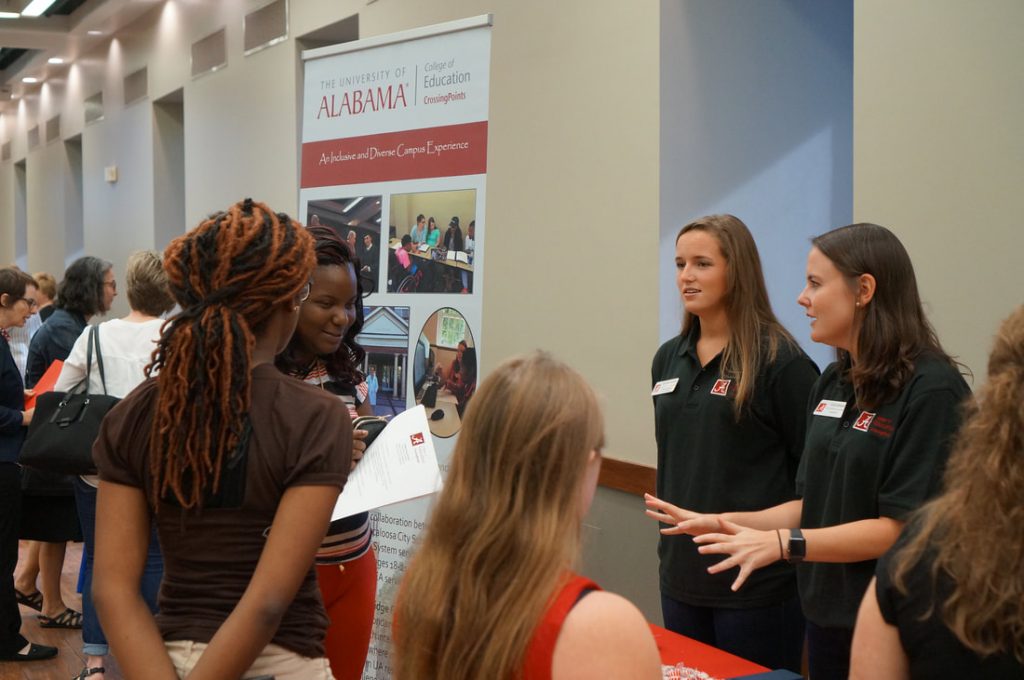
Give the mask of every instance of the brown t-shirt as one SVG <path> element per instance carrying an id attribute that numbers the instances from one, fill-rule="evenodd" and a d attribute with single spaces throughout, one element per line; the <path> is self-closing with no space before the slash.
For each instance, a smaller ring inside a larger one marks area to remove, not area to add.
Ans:
<path id="1" fill-rule="evenodd" d="M 350 467 L 352 444 L 352 424 L 345 405 L 335 397 L 280 373 L 273 365 L 263 364 L 254 368 L 250 417 L 252 433 L 247 457 L 244 494 L 239 507 L 205 507 L 199 511 L 183 511 L 179 506 L 162 502 L 156 519 L 165 570 L 158 600 L 160 609 L 156 619 L 164 640 L 187 640 L 209 642 L 243 595 L 258 562 L 281 497 L 289 486 L 320 485 L 343 487 Z M 148 438 L 158 389 L 153 379 L 144 382 L 106 416 L 93 450 L 101 480 L 140 488 L 149 496 Z M 328 623 L 317 585 L 311 552 L 309 571 L 271 642 L 307 657 L 324 657 L 323 639 Z"/>

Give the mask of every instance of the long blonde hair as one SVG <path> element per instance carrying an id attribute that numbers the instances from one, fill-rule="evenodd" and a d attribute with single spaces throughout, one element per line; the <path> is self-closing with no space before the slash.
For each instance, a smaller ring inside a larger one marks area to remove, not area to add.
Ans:
<path id="1" fill-rule="evenodd" d="M 954 583 L 951 594 L 940 604 L 941 619 L 965 646 L 983 656 L 999 653 L 1012 654 L 1024 664 L 1024 569 L 1024 473 L 1024 305 L 1005 320 L 997 334 L 989 362 L 989 380 L 979 392 L 958 438 L 945 470 L 945 492 L 922 508 L 919 515 L 920 529 L 894 560 L 893 583 L 905 595 L 907 574 L 920 560 L 928 559 L 933 585 L 941 572 Z"/>
<path id="2" fill-rule="evenodd" d="M 755 242 L 746 225 L 737 217 L 727 214 L 701 217 L 684 226 L 677 235 L 676 242 L 685 234 L 692 231 L 703 231 L 715 237 L 726 263 L 727 281 L 725 299 L 730 337 L 722 355 L 721 374 L 737 381 L 734 410 L 738 420 L 744 408 L 753 395 L 758 375 L 763 366 L 775 360 L 781 345 L 797 346 L 795 340 L 777 319 L 770 304 L 759 255 Z M 699 328 L 699 317 L 685 312 L 682 330 L 683 335 L 688 334 L 695 324 Z"/>
<path id="3" fill-rule="evenodd" d="M 393 634 L 397 680 L 447 680 L 508 679 L 517 675 L 533 632 L 565 574 L 577 557 L 581 515 L 581 492 L 589 453 L 603 446 L 603 418 L 594 392 L 577 372 L 543 352 L 505 361 L 484 381 L 469 404 L 444 489 L 434 509 L 423 542 L 408 568 L 398 596 Z"/>

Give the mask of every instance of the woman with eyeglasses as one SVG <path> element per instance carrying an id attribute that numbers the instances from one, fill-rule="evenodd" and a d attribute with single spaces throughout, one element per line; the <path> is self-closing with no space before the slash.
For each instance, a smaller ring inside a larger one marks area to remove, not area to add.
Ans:
<path id="1" fill-rule="evenodd" d="M 21 375 L 8 346 L 7 329 L 24 325 L 33 314 L 36 286 L 32 277 L 13 267 L 0 269 L 0 661 L 5 662 L 43 660 L 57 656 L 58 648 L 31 643 L 21 635 L 21 619 L 18 594 L 13 584 L 13 574 L 18 561 L 18 540 L 21 511 L 21 482 L 18 460 L 27 428 L 34 414 L 34 409 L 25 409 L 25 393 Z"/>
<path id="2" fill-rule="evenodd" d="M 26 560 L 16 577 L 16 584 L 22 603 L 41 611 L 41 626 L 46 628 L 77 629 L 82 627 L 82 614 L 66 605 L 61 595 L 60 582 L 67 542 L 83 540 L 73 492 L 73 477 L 25 469 L 21 538 L 40 542 L 31 555 L 38 555 L 38 561 Z M 26 370 L 26 386 L 32 388 L 55 360 L 65 360 L 90 319 L 108 312 L 117 294 L 112 264 L 97 257 L 85 256 L 72 263 L 67 269 L 57 291 L 56 310 L 34 335 L 30 344 Z"/>

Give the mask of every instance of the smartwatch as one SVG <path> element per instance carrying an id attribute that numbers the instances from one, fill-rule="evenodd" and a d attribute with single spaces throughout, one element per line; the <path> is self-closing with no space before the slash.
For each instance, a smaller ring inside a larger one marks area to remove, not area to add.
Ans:
<path id="1" fill-rule="evenodd" d="M 787 553 L 788 553 L 787 560 L 790 564 L 796 564 L 802 562 L 806 555 L 806 542 L 804 536 L 799 528 L 791 528 Z"/>

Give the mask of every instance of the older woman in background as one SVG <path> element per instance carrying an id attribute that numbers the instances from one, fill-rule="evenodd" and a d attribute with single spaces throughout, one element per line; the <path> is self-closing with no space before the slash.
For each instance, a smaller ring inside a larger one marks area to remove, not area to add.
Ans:
<path id="1" fill-rule="evenodd" d="M 127 262 L 126 284 L 130 313 L 125 317 L 104 322 L 98 326 L 99 345 L 93 348 L 92 368 L 87 364 L 87 352 L 91 326 L 79 336 L 66 361 L 54 388 L 59 391 L 69 391 L 89 376 L 88 392 L 124 397 L 146 378 L 145 371 L 160 338 L 163 321 L 161 317 L 174 306 L 159 253 L 151 251 L 134 253 Z M 94 559 L 96 504 L 98 477 L 93 474 L 74 480 L 75 499 L 84 539 L 82 602 L 83 616 L 83 653 L 86 658 L 86 665 L 77 677 L 81 680 L 90 677 L 96 680 L 104 674 L 104 658 L 109 652 L 109 646 L 96 614 L 91 595 Z M 153 530 L 141 582 L 141 592 L 146 603 L 155 614 L 157 608 L 156 600 L 163 571 L 158 541 Z M 97 364 L 102 359 L 104 373 L 102 378 Z"/>

